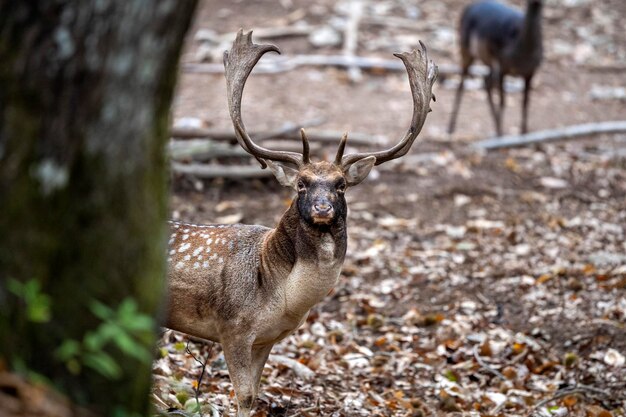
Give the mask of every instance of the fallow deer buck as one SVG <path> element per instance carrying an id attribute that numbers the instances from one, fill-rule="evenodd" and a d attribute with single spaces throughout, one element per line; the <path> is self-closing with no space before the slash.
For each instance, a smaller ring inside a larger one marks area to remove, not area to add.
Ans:
<path id="1" fill-rule="evenodd" d="M 347 209 L 344 193 L 347 188 L 359 184 L 369 173 L 372 167 L 402 156 L 407 153 L 420 131 L 430 110 L 432 87 L 437 75 L 437 67 L 428 59 L 424 45 L 410 53 L 394 54 L 405 63 L 413 98 L 413 115 L 409 130 L 398 144 L 386 150 L 370 153 L 359 153 L 343 156 L 347 135 L 342 136 L 334 162 L 311 162 L 309 155 L 309 144 L 302 129 L 303 153 L 270 150 L 255 143 L 246 132 L 241 115 L 242 92 L 248 76 L 262 55 L 270 51 L 279 52 L 276 46 L 253 44 L 250 33 L 245 34 L 240 30 L 230 51 L 223 53 L 230 113 L 239 144 L 264 166 L 268 166 L 280 183 L 295 190 L 297 194 L 275 229 L 257 225 L 202 225 L 171 223 L 171 237 L 169 243 L 169 297 L 167 327 L 198 337 L 221 343 L 238 402 L 238 417 L 248 417 L 256 397 L 263 368 L 273 345 L 293 332 L 303 323 L 312 307 L 326 296 L 337 282 L 346 253 L 347 241 L 346 223 Z"/>
<path id="2" fill-rule="evenodd" d="M 476 58 L 489 67 L 489 73 L 485 78 L 484 85 L 490 110 L 494 120 L 497 136 L 502 135 L 502 121 L 505 103 L 504 79 L 506 75 L 523 77 L 524 85 L 521 125 L 521 133 L 528 132 L 528 108 L 532 79 L 542 60 L 542 42 L 541 19 L 542 0 L 528 0 L 525 14 L 516 9 L 492 0 L 486 0 L 467 6 L 462 15 L 459 30 L 462 74 L 460 83 L 457 90 L 448 130 L 450 134 L 454 132 L 456 120 L 462 97 L 465 79 L 468 74 L 469 68 Z M 496 83 L 500 97 L 499 108 L 495 107 L 492 97 L 494 82 Z"/>

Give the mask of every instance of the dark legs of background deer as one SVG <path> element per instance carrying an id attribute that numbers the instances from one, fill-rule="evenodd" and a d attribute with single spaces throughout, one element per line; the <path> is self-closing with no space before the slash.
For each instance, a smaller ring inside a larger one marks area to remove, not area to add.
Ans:
<path id="1" fill-rule="evenodd" d="M 484 86 L 486 93 L 489 106 L 494 122 L 497 136 L 501 135 L 501 125 L 498 111 L 495 106 L 492 95 L 492 90 L 494 82 L 494 79 L 499 78 L 498 72 L 491 70 L 489 74 L 485 76 L 484 81 Z"/>
<path id="2" fill-rule="evenodd" d="M 455 128 L 456 120 L 462 97 L 464 88 L 464 81 L 468 73 L 469 65 L 463 67 L 460 82 L 456 92 L 453 110 L 451 116 L 448 128 L 448 133 L 451 134 L 454 132 Z"/>
<path id="3" fill-rule="evenodd" d="M 522 110 L 521 133 L 524 134 L 528 132 L 527 120 L 528 118 L 528 109 L 529 99 L 531 88 L 532 76 L 527 76 L 529 77 L 525 77 L 523 101 Z"/>
<path id="4" fill-rule="evenodd" d="M 498 117 L 496 125 L 496 128 L 498 136 L 502 136 L 502 124 L 505 105 L 504 77 L 504 74 L 500 71 L 497 76 L 498 89 L 500 97 L 499 109 L 498 113 Z"/>

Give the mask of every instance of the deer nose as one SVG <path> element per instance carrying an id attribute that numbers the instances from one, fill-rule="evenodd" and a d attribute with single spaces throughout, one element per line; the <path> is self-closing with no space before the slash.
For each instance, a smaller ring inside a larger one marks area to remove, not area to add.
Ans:
<path id="1" fill-rule="evenodd" d="M 330 214 L 333 208 L 329 203 L 325 202 L 318 202 L 314 204 L 314 209 L 317 214 L 324 215 Z"/>

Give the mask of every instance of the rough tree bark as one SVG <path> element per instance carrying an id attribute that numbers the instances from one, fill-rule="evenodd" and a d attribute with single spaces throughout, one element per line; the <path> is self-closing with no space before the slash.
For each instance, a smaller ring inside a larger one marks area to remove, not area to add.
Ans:
<path id="1" fill-rule="evenodd" d="M 81 0 L 31 1 L 0 0 L 0 372 L 4 363 L 16 371 L 43 378 L 76 401 L 105 416 L 147 415 L 150 380 L 150 365 L 165 267 L 166 167 L 164 148 L 168 133 L 168 115 L 182 42 L 195 7 L 195 0 L 114 0 L 87 2 Z"/>

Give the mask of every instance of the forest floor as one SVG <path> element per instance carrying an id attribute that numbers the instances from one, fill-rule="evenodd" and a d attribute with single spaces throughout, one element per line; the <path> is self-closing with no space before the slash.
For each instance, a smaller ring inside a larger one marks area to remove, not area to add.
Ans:
<path id="1" fill-rule="evenodd" d="M 336 290 L 314 308 L 304 327 L 274 347 L 272 354 L 288 357 L 313 371 L 313 376 L 271 358 L 267 363 L 254 416 L 434 416 L 438 415 L 543 416 L 626 416 L 626 135 L 609 135 L 480 153 L 469 145 L 493 135 L 493 125 L 479 80 L 465 94 L 455 135 L 445 134 L 457 78 L 450 75 L 434 86 L 437 99 L 419 138 L 406 158 L 380 166 L 367 181 L 346 193 L 349 204 L 349 241 L 347 258 Z M 622 25 L 626 15 L 624 0 L 545 0 L 544 16 L 545 60 L 534 81 L 529 123 L 531 131 L 626 118 L 626 42 Z M 286 73 L 251 75 L 244 97 L 243 113 L 249 130 L 265 130 L 322 117 L 325 124 L 312 128 L 383 135 L 393 141 L 401 137 L 411 120 L 411 101 L 405 74 L 397 72 L 363 72 L 361 81 L 351 82 L 342 68 L 303 67 Z M 413 2 L 392 0 L 367 3 L 366 13 L 388 18 L 384 24 L 361 24 L 358 55 L 386 58 L 423 40 L 436 64 L 454 64 L 457 56 L 456 23 L 465 1 L 455 0 Z M 172 218 L 199 223 L 239 222 L 274 226 L 293 196 L 273 179 L 203 181 L 188 177 L 173 177 Z M 161 343 L 163 357 L 154 364 L 156 407 L 194 409 L 195 383 L 202 369 L 196 360 L 209 360 L 198 396 L 204 415 L 232 415 L 235 402 L 219 345 L 188 344 L 181 334 L 168 333 Z M 193 37 L 202 28 L 220 33 L 300 24 L 345 25 L 345 3 L 297 0 L 240 2 L 202 1 L 182 58 L 185 63 L 198 62 L 200 43 Z M 194 116 L 213 128 L 230 129 L 223 75 L 182 72 L 173 110 L 175 119 Z M 270 40 L 288 54 L 340 54 L 342 45 L 314 48 L 304 36 Z M 506 133 L 518 133 L 521 93 L 509 93 L 504 121 Z M 414 19 L 414 30 L 393 22 Z M 333 155 L 336 147 L 330 145 L 324 152 Z M 615 92 L 612 99 L 597 91 Z"/>

